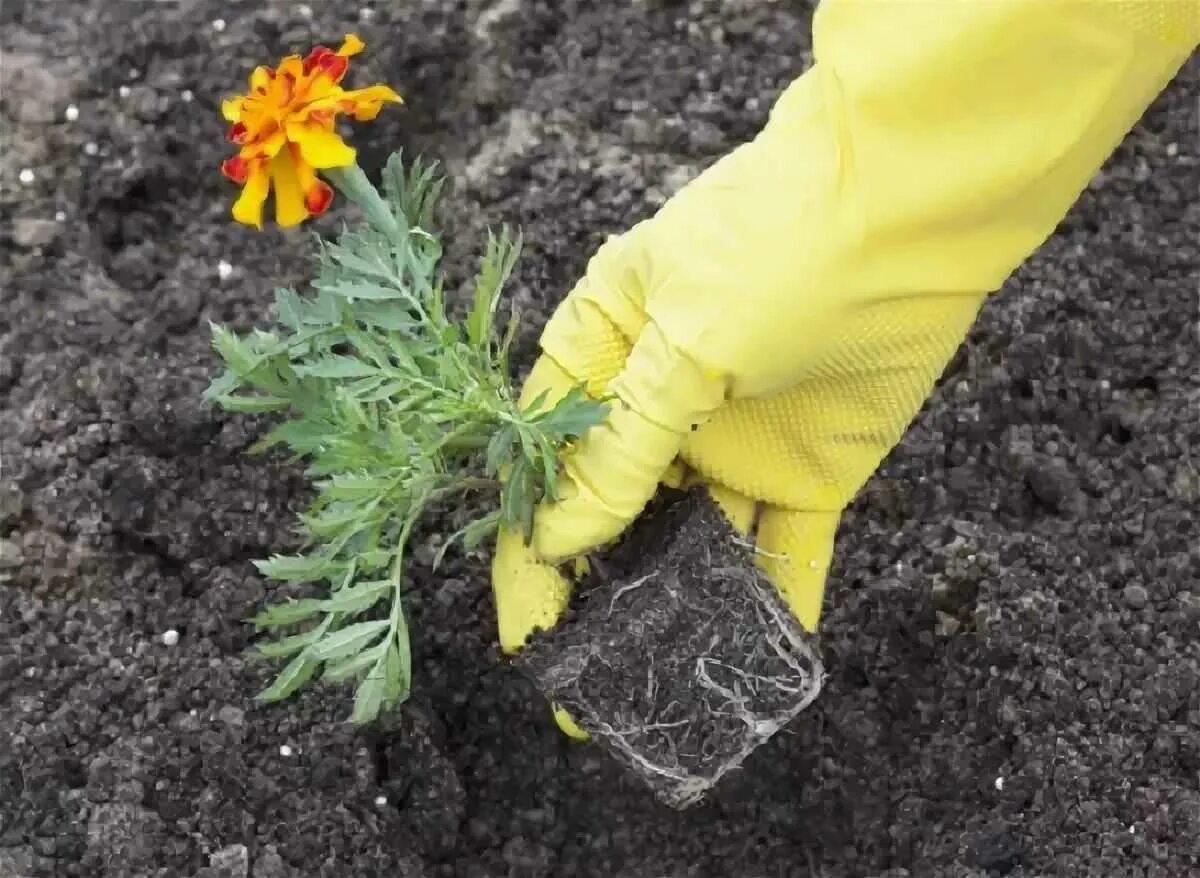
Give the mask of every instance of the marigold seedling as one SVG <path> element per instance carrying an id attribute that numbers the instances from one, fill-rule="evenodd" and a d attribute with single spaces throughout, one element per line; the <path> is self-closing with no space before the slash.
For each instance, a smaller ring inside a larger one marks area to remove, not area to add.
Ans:
<path id="1" fill-rule="evenodd" d="M 265 701 L 283 700 L 314 679 L 357 682 L 352 721 L 367 723 L 408 696 L 411 680 L 411 652 L 403 603 L 407 544 L 424 511 L 470 495 L 492 506 L 444 542 L 477 546 L 503 523 L 529 532 L 536 503 L 557 497 L 558 452 L 606 416 L 607 406 L 576 389 L 553 403 L 543 397 L 522 408 L 510 378 L 509 353 L 516 315 L 499 331 L 500 295 L 520 252 L 519 238 L 505 229 L 489 234 L 466 314 L 456 318 L 447 303 L 439 267 L 443 251 L 433 218 L 442 183 L 433 164 L 390 156 L 378 190 L 354 162 L 354 150 L 331 142 L 332 122 L 319 112 L 329 104 L 369 119 L 392 91 L 384 86 L 344 93 L 339 84 L 347 57 L 362 48 L 352 35 L 337 54 L 325 48 L 284 60 L 278 71 L 260 67 L 251 83 L 262 90 L 224 106 L 241 159 L 265 167 L 276 184 L 276 201 L 296 197 L 287 173 L 307 178 L 317 168 L 364 214 L 362 224 L 316 246 L 317 273 L 310 290 L 276 289 L 273 326 L 241 334 L 213 324 L 213 344 L 225 367 L 205 392 L 206 399 L 230 412 L 279 414 L 282 418 L 252 447 L 255 453 L 282 447 L 304 464 L 317 496 L 300 520 L 304 551 L 256 562 L 263 575 L 288 584 L 320 584 L 323 596 L 292 599 L 267 607 L 250 621 L 279 636 L 256 647 L 261 657 L 287 661 L 273 683 L 258 696 Z M 266 185 L 250 171 L 235 217 L 257 226 Z M 320 212 L 331 199 L 311 178 L 303 212 L 296 203 L 282 207 L 286 221 Z M 279 114 L 287 118 L 280 133 L 266 130 Z M 277 80 L 292 76 L 292 87 L 276 91 Z"/>

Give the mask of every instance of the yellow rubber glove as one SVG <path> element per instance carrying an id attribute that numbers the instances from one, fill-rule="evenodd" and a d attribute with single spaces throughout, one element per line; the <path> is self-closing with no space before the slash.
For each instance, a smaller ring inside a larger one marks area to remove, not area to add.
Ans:
<path id="1" fill-rule="evenodd" d="M 839 515 L 905 431 L 991 292 L 1050 235 L 1089 180 L 1197 45 L 1200 4 L 1194 0 L 825 0 L 814 17 L 814 65 L 781 95 L 762 134 L 707 170 L 643 223 L 604 244 L 544 330 L 541 356 L 525 385 L 529 398 L 547 387 L 557 394 L 578 383 L 616 395 L 612 414 L 566 457 L 561 501 L 538 510 L 532 548 L 510 533 L 499 537 L 493 575 L 502 647 L 515 651 L 535 627 L 552 627 L 569 597 L 569 584 L 551 566 L 615 539 L 651 498 L 670 467 L 680 460 L 707 485 L 737 526 L 746 531 L 754 521 L 764 567 L 806 629 L 818 624 L 826 575 Z"/>

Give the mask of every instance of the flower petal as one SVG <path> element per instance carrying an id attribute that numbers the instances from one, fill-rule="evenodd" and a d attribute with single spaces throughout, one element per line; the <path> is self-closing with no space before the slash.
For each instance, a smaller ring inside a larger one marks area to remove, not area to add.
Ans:
<path id="1" fill-rule="evenodd" d="M 319 169 L 341 167 L 351 164 L 355 161 L 356 151 L 345 143 L 339 135 L 328 126 L 311 122 L 289 122 L 287 128 L 287 139 L 298 146 L 304 161 Z"/>
<path id="2" fill-rule="evenodd" d="M 267 133 L 257 133 L 244 143 L 241 154 L 247 158 L 272 157 L 278 154 L 288 140 L 284 129 L 277 126 L 271 119 L 270 124 L 266 129 Z"/>
<path id="3" fill-rule="evenodd" d="M 338 105 L 345 112 L 352 113 L 357 121 L 369 121 L 373 119 L 379 114 L 383 103 L 403 103 L 401 96 L 388 86 L 380 84 L 364 88 L 344 92 L 338 99 Z"/>
<path id="4" fill-rule="evenodd" d="M 319 215 L 325 212 L 333 199 L 333 189 L 323 181 L 319 179 L 314 168 L 305 161 L 294 156 L 294 165 L 299 185 L 304 195 L 305 205 L 311 215 Z"/>
<path id="5" fill-rule="evenodd" d="M 270 171 L 273 184 L 276 216 L 277 223 L 282 227 L 291 227 L 302 223 L 309 215 L 300 183 L 293 154 L 292 148 L 282 151 L 271 160 Z"/>
<path id="6" fill-rule="evenodd" d="M 222 173 L 229 179 L 238 184 L 245 184 L 247 180 L 250 169 L 249 163 L 242 156 L 238 155 L 225 160 L 221 166 Z"/>
<path id="7" fill-rule="evenodd" d="M 343 43 L 337 52 L 337 55 L 348 58 L 358 54 L 364 50 L 365 45 L 361 39 L 355 34 L 351 33 L 346 35 Z"/>
<path id="8" fill-rule="evenodd" d="M 243 100 L 240 96 L 222 101 L 221 110 L 224 119 L 231 123 L 236 123 L 240 121 Z"/>
<path id="9" fill-rule="evenodd" d="M 274 69 L 266 66 L 258 66 L 252 73 L 250 79 L 250 87 L 252 92 L 256 92 L 260 94 L 266 94 L 271 82 L 275 79 L 276 73 Z"/>
<path id="10" fill-rule="evenodd" d="M 261 229 L 263 208 L 269 189 L 269 178 L 265 162 L 254 162 L 249 166 L 245 185 L 240 196 L 232 207 L 232 215 L 236 221 Z"/>

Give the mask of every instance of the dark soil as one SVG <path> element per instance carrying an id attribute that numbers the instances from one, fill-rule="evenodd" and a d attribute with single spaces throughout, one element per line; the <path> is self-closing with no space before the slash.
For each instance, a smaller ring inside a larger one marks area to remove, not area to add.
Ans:
<path id="1" fill-rule="evenodd" d="M 462 276 L 473 266 L 484 225 L 514 222 L 526 233 L 516 295 L 525 312 L 521 364 L 529 364 L 538 326 L 606 235 L 627 228 L 701 167 L 754 133 L 781 87 L 806 66 L 810 4 L 739 0 L 615 3 L 563 0 L 292 1 L 7 0 L 1 5 L 0 178 L 0 675 L 0 874 L 50 876 L 428 876 L 959 878 L 993 875 L 1179 878 L 1200 869 L 1200 354 L 1196 333 L 1200 245 L 1200 61 L 1194 59 L 1138 126 L 1052 238 L 991 303 L 911 431 L 850 509 L 840 532 L 821 635 L 828 678 L 820 698 L 694 809 L 673 811 L 599 746 L 577 746 L 558 733 L 536 688 L 497 653 L 486 556 L 452 560 L 435 576 L 419 569 L 409 601 L 415 632 L 415 696 L 391 725 L 362 733 L 347 725 L 351 692 L 315 689 L 282 706 L 252 702 L 272 670 L 242 658 L 254 631 L 242 621 L 280 593 L 257 576 L 249 561 L 294 545 L 293 518 L 307 499 L 298 469 L 243 454 L 264 423 L 203 408 L 198 397 L 214 368 L 207 321 L 247 328 L 262 320 L 274 286 L 306 278 L 307 231 L 254 233 L 227 220 L 233 192 L 216 170 L 227 150 L 217 106 L 254 64 L 358 29 L 368 44 L 353 82 L 391 81 L 409 101 L 357 133 L 363 163 L 375 169 L 394 146 L 446 158 L 454 182 L 443 220 Z M 317 227 L 337 229 L 338 210 Z"/>
<path id="2" fill-rule="evenodd" d="M 593 562 L 593 581 L 582 585 L 579 603 L 553 632 L 537 634 L 516 660 L 545 693 L 606 749 L 646 781 L 662 801 L 679 808 L 695 804 L 726 774 L 789 722 L 819 694 L 823 670 L 812 643 L 767 579 L 756 569 L 751 548 L 738 536 L 702 488 L 687 493 L 667 492 L 647 509 L 612 552 Z"/>

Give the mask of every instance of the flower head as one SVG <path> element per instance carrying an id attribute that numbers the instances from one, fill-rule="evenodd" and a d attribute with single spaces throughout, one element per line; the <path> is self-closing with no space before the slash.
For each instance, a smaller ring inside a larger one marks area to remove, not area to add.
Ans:
<path id="1" fill-rule="evenodd" d="M 244 187 L 231 212 L 237 221 L 261 228 L 263 207 L 269 192 L 273 187 L 277 223 L 291 227 L 325 211 L 333 198 L 333 189 L 316 175 L 318 170 L 352 165 L 356 155 L 335 130 L 335 117 L 341 113 L 352 114 L 358 122 L 374 119 L 384 103 L 401 103 L 400 95 L 384 84 L 346 91 L 339 85 L 347 70 L 350 58 L 363 50 L 365 44 L 351 33 L 336 52 L 322 46 L 313 49 L 304 59 L 297 55 L 285 57 L 277 68 L 257 67 L 249 79 L 249 93 L 222 102 L 222 114 L 231 124 L 227 139 L 240 147 L 238 154 L 222 163 L 223 174 Z"/>

